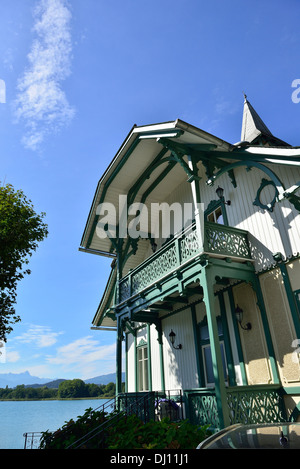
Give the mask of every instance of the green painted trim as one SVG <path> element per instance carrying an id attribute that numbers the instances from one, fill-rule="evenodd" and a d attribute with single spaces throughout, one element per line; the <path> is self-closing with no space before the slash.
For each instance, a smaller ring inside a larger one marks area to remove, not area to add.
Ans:
<path id="1" fill-rule="evenodd" d="M 276 202 L 278 199 L 278 191 L 274 182 L 263 178 L 261 182 L 260 186 L 257 191 L 256 197 L 253 203 L 253 205 L 258 206 L 264 210 L 269 210 L 267 211 L 273 212 L 274 206 Z M 275 193 L 272 201 L 268 204 L 263 204 L 260 199 L 260 195 L 262 190 L 268 185 L 272 185 L 275 189 Z"/>
<path id="2" fill-rule="evenodd" d="M 235 386 L 236 384 L 234 365 L 229 333 L 228 325 L 227 321 L 225 304 L 223 291 L 217 293 L 218 298 L 220 307 L 221 317 L 223 332 L 224 341 L 226 357 L 228 370 L 228 374 L 229 386 Z"/>
<path id="3" fill-rule="evenodd" d="M 293 386 L 289 387 L 283 387 L 284 393 L 288 395 L 300 395 L 300 386 Z"/>
<path id="4" fill-rule="evenodd" d="M 128 333 L 126 333 L 125 336 L 125 392 L 128 392 Z"/>
<path id="5" fill-rule="evenodd" d="M 102 203 L 106 195 L 109 186 L 113 180 L 125 164 L 133 152 L 134 150 L 140 142 L 141 141 L 137 138 L 136 138 L 119 163 L 106 182 L 105 182 L 103 191 L 100 198 L 98 205 Z M 89 248 L 90 245 L 98 222 L 99 217 L 100 216 L 95 214 L 94 219 L 92 223 L 91 231 L 88 238 L 86 247 Z"/>
<path id="6" fill-rule="evenodd" d="M 256 293 L 258 302 L 257 303 L 258 307 L 259 307 L 265 335 L 271 368 L 274 381 L 274 384 L 280 384 L 280 379 L 273 345 L 267 315 L 260 283 L 255 274 L 251 283 L 253 288 Z"/>
<path id="7" fill-rule="evenodd" d="M 296 333 L 297 337 L 300 337 L 300 322 L 299 311 L 297 303 L 297 299 L 296 294 L 298 291 L 293 292 L 286 264 L 282 262 L 278 262 L 277 265 L 280 269 L 287 297 L 291 313 L 292 318 Z"/>
<path id="8" fill-rule="evenodd" d="M 152 391 L 152 374 L 151 349 L 151 335 L 150 326 L 151 325 L 147 324 L 147 333 L 148 351 L 148 375 L 149 391 Z"/>
<path id="9" fill-rule="evenodd" d="M 235 315 L 235 305 L 233 296 L 232 285 L 228 290 L 228 295 L 230 304 L 231 314 L 234 331 L 236 343 L 239 362 L 240 370 L 241 371 L 242 383 L 243 385 L 247 385 L 248 383 L 243 353 L 238 326 Z"/>
<path id="10" fill-rule="evenodd" d="M 223 158 L 227 158 L 231 160 L 237 160 L 259 162 L 266 162 L 266 158 L 274 161 L 267 161 L 268 164 L 276 164 L 275 160 L 283 161 L 287 157 L 283 155 L 278 155 L 274 154 L 264 155 L 260 153 L 256 153 L 252 152 L 250 153 L 242 149 L 236 148 L 232 151 L 222 151 L 215 150 L 214 153 L 216 157 Z M 300 160 L 300 149 L 299 152 L 299 156 L 295 157 L 294 156 L 289 159 L 299 162 Z M 254 147 L 251 145 L 252 149 Z"/>
<path id="11" fill-rule="evenodd" d="M 138 179 L 129 190 L 127 195 L 128 197 L 128 205 L 132 204 L 136 196 L 138 191 L 144 183 L 150 176 L 153 171 L 159 166 L 164 163 L 168 161 L 167 159 L 162 159 L 167 152 L 168 150 L 164 148 L 164 149 L 160 151 L 158 155 L 156 156 L 152 162 Z"/>
<path id="12" fill-rule="evenodd" d="M 221 207 L 221 209 L 223 217 L 224 222 L 224 226 L 229 226 L 228 219 L 225 202 L 224 197 L 221 198 L 223 199 L 217 200 L 211 200 L 206 209 L 204 212 L 204 218 L 207 219 L 208 215 L 215 211 L 217 208 Z"/>
<path id="13" fill-rule="evenodd" d="M 239 161 L 228 165 L 220 170 L 214 175 L 210 179 L 206 180 L 208 185 L 213 185 L 216 180 L 225 173 L 240 166 L 245 166 L 248 168 L 255 167 L 259 169 L 268 175 L 274 183 L 277 189 L 279 194 L 282 194 L 286 191 L 282 183 L 274 172 L 270 169 L 262 164 L 255 161 L 248 160 L 246 161 Z"/>
<path id="14" fill-rule="evenodd" d="M 292 422 L 296 422 L 300 421 L 299 417 L 300 415 L 300 403 L 298 403 L 294 408 L 289 418 L 289 421 Z"/>
<path id="15" fill-rule="evenodd" d="M 227 403 L 227 394 L 224 379 L 224 375 L 221 352 L 219 338 L 217 322 L 216 316 L 214 312 L 214 293 L 213 288 L 215 272 L 214 268 L 208 265 L 206 268 L 201 270 L 200 277 L 200 283 L 203 289 L 204 296 L 203 300 L 206 307 L 206 314 L 207 318 L 210 341 L 211 352 L 214 376 L 215 384 L 215 390 L 218 413 L 220 421 L 220 429 L 230 425 L 229 409 Z"/>
<path id="16" fill-rule="evenodd" d="M 116 349 L 116 395 L 117 395 L 122 392 L 122 326 L 120 318 L 117 318 L 117 328 Z"/>
<path id="17" fill-rule="evenodd" d="M 196 363 L 198 378 L 198 386 L 201 387 L 203 382 L 202 375 L 201 364 L 200 355 L 201 351 L 201 347 L 199 342 L 198 325 L 197 326 L 196 309 L 194 304 L 189 308 L 191 309 L 192 323 L 193 332 L 194 340 L 194 347 L 196 359 Z"/>
<path id="18" fill-rule="evenodd" d="M 134 339 L 133 345 L 134 347 L 134 364 L 135 382 L 135 392 L 139 391 L 138 390 L 138 379 L 137 362 L 137 338 L 135 334 Z"/>
<path id="19" fill-rule="evenodd" d="M 160 319 L 156 321 L 155 325 L 157 332 L 157 338 L 159 345 L 159 351 L 160 369 L 161 385 L 161 389 L 164 393 L 165 391 L 165 381 L 164 364 L 163 347 L 162 328 L 162 324 Z"/>

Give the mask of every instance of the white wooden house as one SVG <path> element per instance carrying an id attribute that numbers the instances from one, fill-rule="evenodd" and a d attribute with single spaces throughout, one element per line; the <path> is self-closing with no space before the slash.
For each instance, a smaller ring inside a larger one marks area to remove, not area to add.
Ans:
<path id="1" fill-rule="evenodd" d="M 186 416 L 193 421 L 208 422 L 218 428 L 237 422 L 253 422 L 297 419 L 300 397 L 300 371 L 299 364 L 300 338 L 300 202 L 297 192 L 300 186 L 300 148 L 291 146 L 273 135 L 245 97 L 240 142 L 232 144 L 178 119 L 171 122 L 133 127 L 99 181 L 82 238 L 80 250 L 113 258 L 111 273 L 93 322 L 95 328 L 115 330 L 117 345 L 117 392 L 121 392 L 121 370 L 126 372 L 126 393 L 179 390 L 183 393 Z M 171 215 L 182 207 L 182 225 Z M 163 226 L 170 220 L 170 232 L 166 234 Z M 162 212 L 162 203 L 171 211 Z M 125 339 L 125 357 L 121 356 Z M 171 341 L 174 332 L 176 341 Z M 125 361 L 125 370 L 120 365 Z"/>

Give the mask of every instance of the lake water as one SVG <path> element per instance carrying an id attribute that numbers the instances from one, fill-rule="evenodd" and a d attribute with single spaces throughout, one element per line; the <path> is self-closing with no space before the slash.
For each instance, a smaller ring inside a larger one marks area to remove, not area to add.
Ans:
<path id="1" fill-rule="evenodd" d="M 72 418 L 75 420 L 79 416 L 83 415 L 86 409 L 91 408 L 95 409 L 103 404 L 108 400 L 98 399 L 84 399 L 80 400 L 22 401 L 0 401 L 0 449 L 23 449 L 25 440 L 23 434 L 27 432 L 42 432 L 47 430 L 54 431 L 61 427 Z"/>

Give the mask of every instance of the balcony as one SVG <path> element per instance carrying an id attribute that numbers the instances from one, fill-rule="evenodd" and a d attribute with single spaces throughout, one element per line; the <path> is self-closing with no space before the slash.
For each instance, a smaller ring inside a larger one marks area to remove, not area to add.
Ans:
<path id="1" fill-rule="evenodd" d="M 200 245 L 195 223 L 191 225 L 180 234 L 176 236 L 155 253 L 121 279 L 119 283 L 119 304 L 136 295 L 140 294 L 150 287 L 162 281 L 168 276 L 177 274 L 190 264 L 198 257 L 203 254 L 208 254 L 212 257 L 223 258 L 229 258 L 236 261 L 244 262 L 251 259 L 251 253 L 248 240 L 248 232 L 234 228 L 209 222 L 205 222 L 204 227 L 204 246 Z"/>

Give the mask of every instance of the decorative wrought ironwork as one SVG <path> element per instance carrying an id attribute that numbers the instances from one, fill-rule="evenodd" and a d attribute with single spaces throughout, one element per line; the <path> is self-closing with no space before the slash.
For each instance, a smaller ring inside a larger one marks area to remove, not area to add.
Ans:
<path id="1" fill-rule="evenodd" d="M 119 288 L 120 300 L 123 301 L 128 298 L 130 297 L 130 278 L 128 277 L 126 277 L 120 281 Z"/>
<path id="2" fill-rule="evenodd" d="M 230 424 L 240 423 L 245 424 L 272 423 L 277 423 L 287 421 L 287 418 L 282 395 L 279 387 L 260 385 L 262 386 L 238 386 L 227 389 L 227 401 L 229 409 Z M 187 392 L 188 406 L 191 422 L 203 425 L 208 424 L 216 429 L 220 429 L 216 400 L 215 391 L 202 390 L 197 391 Z"/>
<path id="3" fill-rule="evenodd" d="M 286 421 L 283 399 L 277 390 L 263 389 L 253 389 L 250 385 L 248 388 L 227 390 L 227 400 L 230 411 L 231 424 L 238 423 L 248 424 L 271 423 Z"/>
<path id="4" fill-rule="evenodd" d="M 247 239 L 247 232 L 246 232 L 214 223 L 205 222 L 205 249 L 207 252 L 229 256 L 241 257 L 242 258 L 251 259 L 251 254 Z"/>
<path id="5" fill-rule="evenodd" d="M 204 425 L 209 425 L 216 429 L 220 428 L 219 418 L 217 408 L 217 404 L 216 397 L 213 391 L 206 390 L 203 391 L 188 393 L 188 408 L 189 416 L 191 423 L 195 424 Z"/>
<path id="6" fill-rule="evenodd" d="M 237 257 L 247 259 L 251 259 L 251 253 L 248 242 L 248 232 L 215 223 L 205 222 L 205 235 L 204 246 L 201 246 L 199 240 L 195 223 L 189 227 L 179 236 L 174 238 L 125 277 L 120 280 L 119 287 L 119 303 L 142 291 L 194 257 L 204 252 L 221 255 L 228 257 Z"/>
<path id="7" fill-rule="evenodd" d="M 38 449 L 40 444 L 40 440 L 42 436 L 42 432 L 28 432 L 23 434 L 24 438 L 25 438 L 24 449 Z"/>
<path id="8" fill-rule="evenodd" d="M 181 240 L 180 243 L 181 258 L 182 262 L 184 262 L 188 260 L 198 253 L 200 252 L 200 245 L 198 235 L 194 224 L 190 229 L 186 231 Z"/>
<path id="9" fill-rule="evenodd" d="M 167 247 L 162 250 L 163 251 L 157 253 L 146 265 L 136 272 L 132 273 L 132 295 L 137 293 L 141 291 L 167 274 L 177 266 L 178 262 L 176 252 L 176 246 L 172 243 Z"/>

